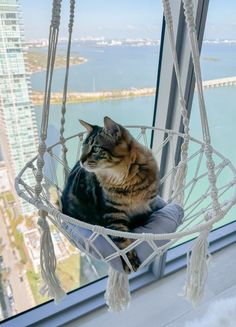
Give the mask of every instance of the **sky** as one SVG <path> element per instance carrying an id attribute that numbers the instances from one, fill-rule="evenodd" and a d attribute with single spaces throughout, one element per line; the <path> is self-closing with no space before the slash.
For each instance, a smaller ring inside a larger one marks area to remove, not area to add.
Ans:
<path id="1" fill-rule="evenodd" d="M 162 0 L 76 0 L 74 38 L 87 37 L 89 36 L 111 38 L 143 38 L 160 39 L 162 22 Z M 204 38 L 207 39 L 236 39 L 236 0 L 210 0 L 208 15 Z M 47 38 L 51 15 L 51 0 L 42 0 L 38 1 L 30 0 L 20 0 L 24 22 L 26 39 L 32 39 Z M 63 0 L 62 10 L 61 37 L 67 36 L 67 22 L 69 7 L 69 0 Z"/>
<path id="2" fill-rule="evenodd" d="M 94 36 L 98 37 L 103 36 L 107 38 L 137 38 L 142 37 L 158 39 L 160 38 L 162 18 L 162 13 L 161 0 L 77 0 L 76 3 L 74 37 Z M 21 0 L 25 29 L 26 38 L 38 38 L 47 36 L 51 12 L 51 0 L 45 0 L 36 1 L 28 0 Z M 62 16 L 62 25 L 66 25 L 68 14 L 69 4 L 69 0 L 63 1 Z M 66 27 L 61 27 L 61 35 L 66 37 Z"/>

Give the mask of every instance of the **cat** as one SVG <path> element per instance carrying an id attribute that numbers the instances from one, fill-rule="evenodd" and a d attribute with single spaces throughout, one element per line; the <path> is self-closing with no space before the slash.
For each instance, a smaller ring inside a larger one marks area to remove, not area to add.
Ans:
<path id="1" fill-rule="evenodd" d="M 61 198 L 62 208 L 62 212 L 73 217 L 91 224 L 100 225 L 112 229 L 127 232 L 138 226 L 144 225 L 150 215 L 156 208 L 156 198 L 158 193 L 159 183 L 159 170 L 155 159 L 150 149 L 142 145 L 130 134 L 128 130 L 108 117 L 104 117 L 104 127 L 92 125 L 82 120 L 79 121 L 86 129 L 88 133 L 86 138 L 83 143 L 80 161 L 76 163 L 69 176 Z M 141 265 L 134 249 L 126 253 L 134 272 Z M 110 236 L 114 242 L 121 250 L 131 244 L 132 240 L 119 237 Z M 124 271 L 129 273 L 130 269 L 121 256 Z"/>

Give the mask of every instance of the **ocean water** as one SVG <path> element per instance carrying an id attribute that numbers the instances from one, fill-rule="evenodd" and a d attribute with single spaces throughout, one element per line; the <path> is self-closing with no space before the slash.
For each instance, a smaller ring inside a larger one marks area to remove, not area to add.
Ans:
<path id="1" fill-rule="evenodd" d="M 156 79 L 159 55 L 159 46 L 134 47 L 130 46 L 110 47 L 103 47 L 93 46 L 87 47 L 74 44 L 71 55 L 79 55 L 85 57 L 88 61 L 84 64 L 71 67 L 70 71 L 69 88 L 70 91 L 95 91 L 119 89 L 134 87 L 152 87 L 156 85 Z M 235 58 L 236 48 L 236 44 L 204 44 L 202 48 L 201 59 L 201 63 L 203 80 L 208 80 L 228 76 L 236 76 L 236 62 Z M 33 89 L 38 90 L 44 90 L 45 72 L 39 72 L 32 75 L 31 80 Z M 63 85 L 64 69 L 58 69 L 54 71 L 53 91 L 61 91 Z M 58 50 L 59 55 L 65 53 L 65 45 L 61 44 Z M 46 52 L 45 48 L 37 48 L 36 51 L 41 51 Z"/>
<path id="2" fill-rule="evenodd" d="M 69 91 L 95 91 L 129 88 L 154 87 L 156 83 L 156 77 L 159 47 L 95 47 L 81 48 L 75 47 L 73 54 L 78 53 L 87 59 L 87 63 L 77 66 L 72 66 L 70 72 Z M 67 105 L 65 136 L 69 136 L 83 130 L 79 123 L 80 118 L 101 126 L 104 115 L 107 115 L 124 125 L 151 125 L 152 121 L 154 105 L 154 96 L 135 98 Z M 204 92 L 213 146 L 236 165 L 236 154 L 234 150 L 234 141 L 236 137 L 236 130 L 235 126 L 236 116 L 235 104 L 236 100 L 236 87 L 226 87 L 207 89 Z M 236 45 L 214 44 L 203 44 L 201 64 L 203 79 L 207 80 L 227 76 L 236 76 L 236 63 L 235 59 Z M 52 105 L 50 112 L 48 138 L 48 144 L 56 143 L 59 137 L 60 115 L 60 106 Z M 193 102 L 190 124 L 191 135 L 202 140 L 200 118 L 197 99 L 195 94 Z M 32 74 L 32 87 L 36 90 L 43 90 L 45 72 Z M 54 74 L 53 91 L 61 91 L 64 69 L 57 69 Z M 75 140 L 71 143 L 68 157 L 70 166 L 76 161 L 77 141 Z M 220 226 L 235 219 L 236 211 L 234 208 L 220 224 Z M 41 107 L 35 108 L 38 125 L 40 127 L 41 115 Z M 63 53 L 64 49 L 60 47 L 59 52 Z M 221 178 L 226 179 L 230 177 L 225 175 Z M 191 174 L 191 167 L 189 167 L 189 177 Z M 201 195 L 201 188 L 197 192 Z"/>
<path id="3" fill-rule="evenodd" d="M 221 77 L 236 76 L 236 62 L 235 58 L 236 50 L 236 44 L 209 44 L 203 43 L 201 55 L 201 65 L 203 80 L 217 79 Z"/>
<path id="4" fill-rule="evenodd" d="M 86 63 L 76 66 L 72 66 L 70 70 L 69 89 L 71 91 L 79 91 L 84 92 L 131 88 L 152 87 L 156 85 L 156 80 L 159 52 L 159 46 L 141 47 L 124 46 L 116 47 L 102 47 L 94 46 L 87 47 L 75 45 L 73 47 L 71 55 L 79 55 L 87 59 Z M 54 71 L 53 91 L 61 91 L 63 86 L 64 69 L 58 69 Z M 32 75 L 31 81 L 33 89 L 38 90 L 43 90 L 45 85 L 41 82 L 45 80 L 45 72 L 40 72 Z M 57 52 L 61 54 L 65 53 L 65 45 L 62 44 Z M 41 51 L 46 51 L 45 49 L 41 49 Z"/>

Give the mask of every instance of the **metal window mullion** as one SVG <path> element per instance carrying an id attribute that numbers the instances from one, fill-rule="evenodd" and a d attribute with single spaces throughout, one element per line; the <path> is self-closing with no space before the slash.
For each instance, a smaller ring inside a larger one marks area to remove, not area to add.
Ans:
<path id="1" fill-rule="evenodd" d="M 179 100 L 179 92 L 175 75 L 170 45 L 166 28 L 165 27 L 162 56 L 160 61 L 161 67 L 159 71 L 156 100 L 155 103 L 154 125 L 166 129 L 172 129 L 178 131 L 183 131 L 181 112 L 181 108 Z M 180 68 L 181 82 L 183 89 L 189 115 L 190 116 L 193 97 L 195 84 L 195 80 L 194 75 L 190 49 L 182 4 L 181 0 L 171 0 L 175 36 L 176 38 L 176 47 Z M 194 0 L 194 4 L 196 21 L 196 27 L 198 35 L 199 47 L 201 49 L 209 1 L 210 0 Z M 173 167 L 173 161 L 170 159 L 174 152 L 170 153 L 169 146 L 164 148 L 157 158 L 160 166 L 161 177 Z M 166 254 L 152 265 L 155 273 L 157 277 L 161 277 L 165 270 Z M 177 165 L 180 158 L 181 142 L 175 138 L 173 146 L 175 153 L 175 161 Z M 152 141 L 152 147 L 154 151 L 162 144 L 166 135 L 155 137 L 154 134 Z M 168 182 L 161 187 L 161 195 L 167 199 L 170 186 Z M 157 264 L 159 268 L 157 270 Z"/>
<path id="2" fill-rule="evenodd" d="M 179 93 L 176 80 L 170 46 L 168 38 L 167 31 L 165 31 L 163 51 L 160 74 L 159 79 L 158 92 L 155 111 L 156 111 L 154 125 L 163 128 L 178 130 L 182 131 L 181 114 L 181 109 L 179 101 Z M 188 42 L 187 33 L 181 0 L 171 2 L 173 15 L 173 20 L 175 29 L 177 54 L 179 59 L 180 67 L 181 80 L 189 113 L 191 108 L 194 90 L 195 79 L 194 78 L 189 44 Z M 196 8 L 196 25 L 199 37 L 199 46 L 201 47 L 208 5 L 209 0 L 194 0 L 194 8 Z M 171 155 L 168 151 L 168 147 L 159 155 L 158 159 L 162 176 L 171 169 L 172 163 L 169 159 Z M 154 150 L 163 142 L 163 138 L 157 137 L 154 136 L 152 146 Z M 176 163 L 178 162 L 180 153 L 180 143 L 175 140 L 175 157 Z M 168 191 L 168 186 L 167 184 L 162 187 L 162 195 L 164 198 Z"/>

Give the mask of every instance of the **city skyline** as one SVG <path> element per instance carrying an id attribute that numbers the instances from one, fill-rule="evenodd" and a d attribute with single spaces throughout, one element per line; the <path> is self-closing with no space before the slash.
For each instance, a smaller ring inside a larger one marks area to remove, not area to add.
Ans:
<path id="1" fill-rule="evenodd" d="M 26 70 L 23 48 L 24 40 L 22 32 L 21 20 L 19 14 L 19 3 L 15 0 L 8 0 L 0 9 L 1 13 L 0 18 L 0 75 L 1 79 L 0 86 L 1 97 L 0 102 L 0 125 L 1 129 L 0 134 L 1 147 L 5 164 L 8 170 L 11 184 L 13 187 L 15 178 L 24 165 L 37 151 L 38 136 L 34 109 L 31 103 L 30 94 L 31 86 L 28 74 Z M 17 198 L 17 202 L 23 214 L 31 214 L 35 209 L 28 203 Z M 33 177 L 29 175 L 26 177 L 31 186 L 35 185 L 35 181 Z"/>
<path id="2" fill-rule="evenodd" d="M 74 37 L 77 39 L 90 36 L 97 37 L 102 37 L 110 39 L 141 38 L 160 39 L 163 13 L 161 0 L 157 1 L 151 0 L 146 1 L 140 0 L 136 1 L 134 7 L 134 2 L 131 0 L 112 1 L 108 2 L 104 0 L 97 1 L 91 0 L 82 1 L 76 2 Z M 219 0 L 210 1 L 205 32 L 204 39 L 236 39 L 236 4 L 233 0 L 229 0 L 226 5 Z M 35 9 L 35 3 L 29 0 L 20 0 L 25 27 L 26 40 L 48 38 L 48 32 L 51 16 L 51 1 L 43 0 L 37 3 L 37 15 L 34 15 Z M 69 4 L 65 0 L 62 4 L 62 10 L 61 14 L 62 20 L 60 36 L 67 37 L 67 23 Z M 42 21 L 45 22 L 42 26 Z"/>

